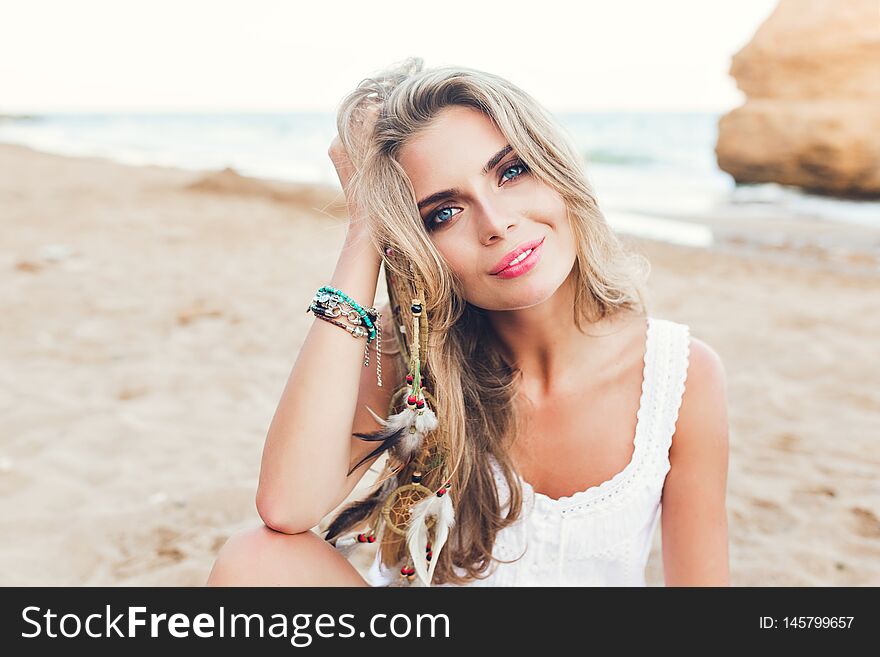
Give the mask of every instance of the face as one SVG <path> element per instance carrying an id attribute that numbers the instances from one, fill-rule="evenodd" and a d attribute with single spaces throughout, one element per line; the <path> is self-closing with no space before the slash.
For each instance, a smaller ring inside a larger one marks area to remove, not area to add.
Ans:
<path id="1" fill-rule="evenodd" d="M 546 300 L 561 286 L 572 270 L 577 255 L 562 196 L 535 177 L 512 150 L 505 152 L 508 142 L 485 114 L 471 108 L 455 106 L 442 110 L 429 127 L 402 147 L 399 159 L 415 190 L 421 216 L 432 242 L 462 282 L 467 299 L 473 305 L 488 310 L 511 310 L 529 307 Z M 544 239 L 519 268 L 506 270 L 502 275 L 492 274 L 507 254 L 523 244 Z M 528 269 L 515 277 L 508 274 Z"/>

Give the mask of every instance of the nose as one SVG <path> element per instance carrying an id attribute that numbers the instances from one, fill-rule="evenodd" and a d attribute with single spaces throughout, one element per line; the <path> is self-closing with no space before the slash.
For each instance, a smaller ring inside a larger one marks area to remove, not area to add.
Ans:
<path id="1" fill-rule="evenodd" d="M 478 205 L 478 229 L 480 233 L 480 240 L 482 244 L 487 245 L 500 238 L 504 238 L 519 221 L 518 216 L 514 209 L 505 204 L 498 198 L 482 199 Z"/>

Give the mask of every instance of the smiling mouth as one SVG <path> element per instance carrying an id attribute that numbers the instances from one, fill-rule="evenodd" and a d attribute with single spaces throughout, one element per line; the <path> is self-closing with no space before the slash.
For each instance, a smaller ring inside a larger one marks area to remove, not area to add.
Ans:
<path id="1" fill-rule="evenodd" d="M 537 249 L 542 246 L 545 238 L 540 238 L 542 239 L 532 241 L 532 247 L 521 253 L 503 267 L 494 272 L 490 272 L 490 275 L 497 275 L 519 264 L 525 260 Z"/>
<path id="2" fill-rule="evenodd" d="M 513 260 L 508 264 L 506 268 L 508 268 L 521 262 L 526 258 L 532 253 L 534 249 L 530 248 L 519 256 Z"/>

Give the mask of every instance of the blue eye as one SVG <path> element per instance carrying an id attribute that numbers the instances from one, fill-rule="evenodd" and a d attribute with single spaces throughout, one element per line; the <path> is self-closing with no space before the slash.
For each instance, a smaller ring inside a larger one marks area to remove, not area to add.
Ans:
<path id="1" fill-rule="evenodd" d="M 429 221 L 433 221 L 438 223 L 442 225 L 448 221 L 453 215 L 448 215 L 443 218 L 440 217 L 441 213 L 458 209 L 451 206 L 447 206 L 436 211 L 429 217 Z"/>
<path id="2" fill-rule="evenodd" d="M 514 177 L 514 178 L 518 177 L 527 171 L 528 171 L 528 167 L 523 163 L 521 161 L 517 161 L 506 169 L 503 173 L 502 176 L 512 170 L 521 169 L 521 172 Z"/>
<path id="3" fill-rule="evenodd" d="M 438 220 L 441 213 L 448 211 L 462 209 L 455 206 L 445 206 L 434 211 L 426 218 L 425 222 L 426 228 L 429 232 L 449 223 L 454 214 L 445 216 L 442 220 Z M 529 167 L 519 160 L 516 160 L 503 170 L 501 178 L 500 184 L 513 180 L 529 172 Z M 504 177 L 511 171 L 515 171 L 519 169 L 519 172 L 511 177 Z"/>

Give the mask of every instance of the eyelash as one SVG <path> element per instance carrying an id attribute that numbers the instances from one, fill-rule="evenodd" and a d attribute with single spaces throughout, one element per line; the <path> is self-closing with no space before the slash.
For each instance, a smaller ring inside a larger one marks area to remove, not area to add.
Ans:
<path id="1" fill-rule="evenodd" d="M 435 215 L 445 210 L 456 208 L 458 206 L 451 206 L 447 205 L 432 211 L 425 220 L 426 229 L 430 232 L 450 223 L 457 214 L 452 216 L 445 221 L 438 223 L 434 222 Z M 520 160 L 515 160 L 505 167 L 502 172 L 502 177 L 511 169 L 517 167 L 522 167 L 522 172 L 507 181 L 514 180 L 524 175 L 528 174 L 530 170 L 528 166 Z"/>

